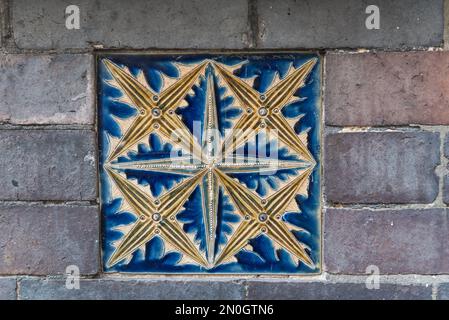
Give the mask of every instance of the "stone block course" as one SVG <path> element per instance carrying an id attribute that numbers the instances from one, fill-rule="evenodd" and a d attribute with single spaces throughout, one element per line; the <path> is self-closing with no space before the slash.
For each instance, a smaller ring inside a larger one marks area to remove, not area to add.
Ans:
<path id="1" fill-rule="evenodd" d="M 32 275 L 47 275 L 64 274 L 68 265 L 76 265 L 79 269 L 81 274 L 96 274 L 99 269 L 99 219 L 98 208 L 94 206 L 60 205 L 17 204 L 0 204 L 0 275 L 15 275 L 19 274 Z"/>
<path id="2" fill-rule="evenodd" d="M 94 124 L 93 60 L 92 56 L 81 54 L 58 54 L 54 55 L 42 54 L 0 54 L 0 93 L 2 97 L 0 101 L 0 123 L 17 124 Z"/>
<path id="3" fill-rule="evenodd" d="M 430 300 L 432 296 L 432 287 L 421 285 L 410 285 L 390 284 L 380 283 L 379 289 L 368 289 L 364 282 L 360 283 L 343 283 L 321 282 L 279 281 L 248 281 L 248 299 L 265 300 L 357 300 L 411 300 L 415 299 Z"/>
<path id="4" fill-rule="evenodd" d="M 85 130 L 0 130 L 0 147 L 2 151 L 0 159 L 0 200 L 95 200 L 97 183 L 96 168 L 96 141 L 94 132 Z"/>
<path id="5" fill-rule="evenodd" d="M 418 209 L 376 210 L 334 209 L 328 208 L 324 214 L 324 254 L 325 268 L 329 273 L 344 274 L 364 274 L 368 266 L 373 265 L 377 266 L 382 274 L 447 274 L 449 270 L 449 244 L 446 237 L 449 233 L 448 209 Z"/>
<path id="6" fill-rule="evenodd" d="M 379 126 L 416 124 L 431 125 L 449 125 L 449 80 L 445 75 L 445 70 L 449 70 L 449 52 L 388 52 L 386 53 L 366 53 L 360 54 L 338 53 L 331 53 L 326 56 L 325 114 L 326 124 L 340 126 Z"/>
<path id="7" fill-rule="evenodd" d="M 178 300 L 184 299 L 199 300 L 211 299 L 226 300 L 240 300 L 244 299 L 244 286 L 240 283 L 230 280 L 198 280 L 194 279 L 188 280 L 169 280 L 159 279 L 155 280 L 117 279 L 103 279 L 81 280 L 79 290 L 68 290 L 65 286 L 65 280 L 45 280 L 29 278 L 30 279 L 22 279 L 19 284 L 19 299 L 25 300 L 42 299 L 46 300 L 63 299 L 83 299 L 94 300 L 101 299 L 124 300 L 136 299 L 149 300 L 169 299 Z"/>
<path id="8" fill-rule="evenodd" d="M 387 48 L 391 49 L 410 48 L 424 46 L 441 46 L 443 38 L 443 0 L 426 1 L 404 0 L 395 1 L 379 0 L 374 3 L 370 1 L 351 0 L 299 1 L 292 0 L 284 1 L 258 0 L 259 24 L 259 46 L 265 48 Z M 365 21 L 368 16 L 365 12 L 367 5 L 377 4 L 380 11 L 380 30 L 368 30 L 365 25 Z"/>
<path id="9" fill-rule="evenodd" d="M 324 166 L 325 192 L 328 202 L 335 203 L 365 203 L 369 204 L 388 203 L 432 203 L 438 195 L 438 178 L 435 173 L 435 168 L 440 163 L 439 154 L 439 133 L 414 131 L 412 132 L 362 132 L 328 133 L 325 137 L 325 153 Z"/>
<path id="10" fill-rule="evenodd" d="M 76 2 L 80 10 L 80 30 L 74 29 L 70 30 L 65 27 L 65 7 L 73 3 L 69 1 L 45 0 L 31 3 L 26 0 L 14 0 L 12 4 L 12 24 L 14 31 L 14 41 L 19 48 L 32 49 L 56 49 L 77 48 L 81 49 L 90 48 L 94 45 L 106 48 L 244 48 L 248 46 L 248 1 L 236 0 L 227 1 L 225 6 L 220 0 L 198 0 L 186 2 L 181 0 L 158 1 L 158 0 L 97 1 L 80 0 Z"/>

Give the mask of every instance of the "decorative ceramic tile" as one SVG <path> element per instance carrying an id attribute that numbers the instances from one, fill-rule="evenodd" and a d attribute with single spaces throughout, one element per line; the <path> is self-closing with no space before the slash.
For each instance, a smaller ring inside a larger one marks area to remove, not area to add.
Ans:
<path id="1" fill-rule="evenodd" d="M 306 54 L 214 55 L 118 55 L 100 56 L 98 63 L 98 86 L 101 198 L 103 221 L 103 258 L 105 271 L 113 272 L 183 273 L 317 273 L 320 269 L 320 127 L 320 61 L 316 55 Z"/>

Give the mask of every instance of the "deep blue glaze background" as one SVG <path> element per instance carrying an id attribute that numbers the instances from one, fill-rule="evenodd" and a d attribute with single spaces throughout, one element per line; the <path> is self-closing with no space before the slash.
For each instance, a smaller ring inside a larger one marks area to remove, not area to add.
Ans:
<path id="1" fill-rule="evenodd" d="M 162 74 L 175 78 L 180 75 L 172 62 L 189 63 L 197 63 L 205 59 L 212 59 L 228 65 L 234 65 L 248 61 L 234 71 L 235 75 L 244 78 L 255 77 L 254 88 L 262 93 L 268 89 L 277 72 L 283 79 L 291 63 L 296 69 L 306 61 L 318 56 L 314 54 L 259 54 L 255 56 L 237 55 L 113 55 L 100 57 L 98 64 L 98 91 L 100 194 L 102 218 L 102 242 L 104 271 L 111 272 L 186 273 L 317 273 L 321 264 L 320 207 L 320 86 L 321 67 L 319 59 L 306 82 L 306 86 L 300 89 L 296 95 L 304 99 L 286 106 L 282 111 L 285 117 L 290 118 L 305 114 L 295 126 L 296 133 L 309 128 L 309 149 L 318 163 L 311 176 L 308 198 L 298 195 L 296 199 L 302 214 L 288 213 L 283 216 L 285 220 L 308 231 L 309 233 L 293 231 L 297 239 L 310 247 L 310 255 L 318 268 L 312 269 L 301 263 L 297 266 L 288 252 L 282 249 L 276 251 L 271 240 L 263 235 L 250 241 L 254 251 L 242 250 L 236 255 L 237 262 L 225 264 L 209 270 L 193 265 L 176 265 L 182 254 L 175 252 L 164 252 L 164 242 L 157 236 L 146 244 L 145 253 L 137 249 L 128 265 L 123 261 L 110 268 L 105 266 L 114 249 L 111 243 L 121 238 L 123 234 L 113 229 L 118 226 L 132 224 L 137 218 L 130 212 L 119 212 L 121 198 L 112 198 L 110 191 L 110 180 L 102 168 L 109 149 L 108 135 L 118 138 L 123 134 L 112 116 L 125 119 L 135 115 L 137 110 L 127 105 L 113 100 L 122 94 L 104 81 L 112 78 L 100 60 L 106 58 L 121 66 L 126 66 L 135 76 L 139 70 L 143 70 L 148 83 L 155 92 L 160 92 L 162 85 Z M 194 234 L 202 250 L 205 248 L 200 191 L 198 187 L 186 202 L 185 209 L 177 215 L 177 219 L 184 223 L 184 231 Z M 125 170 L 127 177 L 147 187 L 155 197 L 182 180 L 182 176 L 176 175 Z M 172 145 L 161 141 L 157 135 L 153 134 L 148 137 L 148 144 L 139 144 L 137 152 L 131 152 L 119 158 L 118 162 L 169 157 Z M 262 196 L 266 194 L 269 188 L 277 188 L 280 180 L 284 180 L 296 173 L 291 170 L 278 171 L 275 176 L 262 176 L 251 174 L 234 174 L 235 177 Z M 206 80 L 202 78 L 199 85 L 193 88 L 194 96 L 187 96 L 188 107 L 176 111 L 182 118 L 191 131 L 192 121 L 203 121 L 204 95 Z M 233 206 L 227 196 L 220 190 L 219 224 L 217 228 L 217 246 L 226 242 L 232 232 L 229 223 L 239 221 L 240 217 L 234 213 Z M 231 121 L 239 116 L 240 110 L 233 106 L 233 98 L 227 97 L 224 89 L 215 81 L 219 122 L 221 131 L 230 127 Z M 285 148 L 278 151 L 280 159 L 295 159 Z M 213 72 L 209 67 L 205 73 Z"/>

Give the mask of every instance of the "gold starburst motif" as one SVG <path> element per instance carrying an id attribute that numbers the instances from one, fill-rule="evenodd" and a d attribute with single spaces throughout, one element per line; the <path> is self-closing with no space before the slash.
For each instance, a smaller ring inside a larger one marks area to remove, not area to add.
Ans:
<path id="1" fill-rule="evenodd" d="M 102 189 L 106 188 L 109 200 L 101 199 L 106 221 L 133 216 L 128 223 L 115 223 L 105 233 L 105 265 L 112 270 L 151 272 L 250 272 L 260 267 L 259 273 L 272 272 L 291 272 L 316 271 L 319 263 L 319 235 L 307 229 L 308 222 L 301 226 L 300 220 L 306 216 L 301 208 L 301 199 L 309 199 L 311 180 L 317 169 L 317 160 L 310 148 L 310 127 L 298 132 L 294 129 L 306 115 L 298 111 L 305 105 L 316 113 L 317 102 L 309 97 L 300 97 L 301 90 L 313 80 L 311 74 L 316 68 L 317 58 L 300 56 L 282 60 L 270 59 L 264 64 L 258 60 L 242 59 L 237 63 L 215 57 L 205 57 L 194 62 L 165 59 L 161 61 L 150 60 L 147 66 L 122 63 L 110 57 L 100 59 L 100 79 L 103 90 L 99 99 L 102 112 L 101 129 L 107 142 L 102 144 Z M 113 207 L 114 199 L 119 199 L 120 205 L 110 214 L 108 205 Z M 261 260 L 253 265 L 244 262 L 244 257 Z M 319 225 L 318 213 L 312 210 L 309 214 Z M 251 76 L 242 76 L 243 72 L 255 74 Z M 314 241 L 303 241 L 307 236 Z"/>

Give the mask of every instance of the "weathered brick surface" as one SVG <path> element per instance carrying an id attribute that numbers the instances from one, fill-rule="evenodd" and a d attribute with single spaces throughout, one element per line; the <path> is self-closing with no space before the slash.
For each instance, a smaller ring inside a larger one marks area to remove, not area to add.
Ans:
<path id="1" fill-rule="evenodd" d="M 16 298 L 16 279 L 14 278 L 0 278 L 0 300 L 15 300 Z"/>
<path id="2" fill-rule="evenodd" d="M 449 70 L 449 52 L 389 52 L 385 53 L 341 54 L 337 52 L 326 55 L 325 113 L 326 123 L 331 125 L 346 126 L 358 125 L 363 126 L 400 125 L 417 124 L 440 125 L 449 124 L 449 79 L 445 74 L 445 70 Z"/>
<path id="3" fill-rule="evenodd" d="M 438 286 L 437 295 L 437 299 L 440 300 L 449 300 L 449 283 L 443 283 Z"/>
<path id="4" fill-rule="evenodd" d="M 418 299 L 423 300 L 430 300 L 432 296 L 432 287 L 421 285 L 405 285 L 387 284 L 381 283 L 378 289 L 367 289 L 365 283 L 338 283 L 322 282 L 272 281 L 248 281 L 248 299 L 271 300 L 320 300 L 324 299 L 337 300 L 414 300 Z"/>
<path id="5" fill-rule="evenodd" d="M 449 173 L 443 177 L 443 202 L 447 204 L 449 204 Z M 447 135 L 446 133 L 444 148 L 444 153 L 445 157 L 449 159 L 449 132 Z M 447 172 L 449 172 L 449 163 L 447 167 Z M 449 4 L 448 6 L 448 12 L 449 10 Z"/>
<path id="6" fill-rule="evenodd" d="M 374 3 L 367 0 L 351 0 L 297 1 L 293 0 L 283 1 L 259 0 L 258 10 L 259 14 L 259 39 L 261 47 L 277 48 L 281 47 L 296 48 L 357 48 L 361 47 L 370 48 L 374 47 L 393 48 L 398 48 L 422 46 L 441 46 L 443 37 L 443 0 L 426 1 L 404 0 L 395 1 L 379 0 Z M 368 16 L 365 12 L 366 6 L 376 4 L 380 10 L 380 30 L 368 30 L 365 25 L 365 21 Z"/>
<path id="7" fill-rule="evenodd" d="M 445 137 L 444 149 L 444 153 L 445 157 L 449 159 L 449 133 L 447 133 Z"/>
<path id="8" fill-rule="evenodd" d="M 381 274 L 441 274 L 449 272 L 449 243 L 447 239 L 449 233 L 448 214 L 447 209 L 405 210 L 382 210 L 378 211 L 366 210 L 336 209 L 327 209 L 324 215 L 324 260 L 327 271 L 331 273 L 348 274 L 358 274 L 365 273 L 368 266 L 375 265 L 379 267 Z"/>
<path id="9" fill-rule="evenodd" d="M 93 58 L 87 55 L 74 54 L 50 55 L 10 54 L 2 54 L 0 58 L 0 93 L 2 97 L 0 101 L 0 122 L 16 124 L 92 124 L 94 112 L 93 97 L 93 83 L 92 71 Z"/>
<path id="10" fill-rule="evenodd" d="M 333 133 L 325 135 L 325 153 L 324 166 L 325 188 L 326 197 L 329 202 L 340 203 L 432 203 L 438 194 L 438 178 L 433 170 L 439 163 L 439 134 L 428 132 L 357 132 L 355 133 Z"/>
<path id="11" fill-rule="evenodd" d="M 0 150 L 2 150 L 0 158 L 0 200 L 94 200 L 96 196 L 96 160 L 95 135 L 93 131 L 77 130 L 0 130 Z"/>
<path id="12" fill-rule="evenodd" d="M 64 274 L 67 266 L 72 265 L 78 266 L 82 274 L 95 274 L 99 268 L 99 217 L 96 206 L 53 205 L 23 204 L 0 205 L 0 274 L 26 274 L 31 275 Z"/>
<path id="13" fill-rule="evenodd" d="M 198 280 L 194 279 L 188 280 L 166 280 L 162 279 L 152 280 L 118 279 L 81 280 L 79 290 L 70 290 L 66 289 L 64 280 L 54 280 L 22 279 L 19 285 L 19 299 L 51 299 L 104 299 L 121 300 L 138 299 L 148 300 L 171 299 L 175 300 L 182 299 L 202 300 L 207 299 L 213 299 L 224 300 L 229 299 L 242 300 L 244 297 L 244 286 L 231 280 Z"/>
<path id="14" fill-rule="evenodd" d="M 443 176 L 443 199 L 444 203 L 449 204 L 449 177 L 447 174 L 444 178 Z"/>
<path id="15" fill-rule="evenodd" d="M 14 40 L 19 48 L 37 49 L 68 48 L 87 48 L 95 44 L 110 48 L 240 48 L 247 47 L 248 15 L 248 6 L 247 1 L 237 0 L 226 1 L 226 6 L 220 0 L 196 0 L 192 1 L 172 0 L 165 1 L 151 0 L 142 0 L 112 1 L 104 0 L 96 1 L 80 0 L 76 2 L 80 10 L 81 21 L 79 30 L 68 30 L 65 26 L 65 8 L 74 2 L 55 0 L 46 0 L 31 2 L 24 0 L 15 0 L 12 4 L 12 23 L 14 30 Z"/>
<path id="16" fill-rule="evenodd" d="M 5 36 L 5 19 L 6 9 L 6 5 L 5 1 L 0 1 L 0 47 L 3 46 L 3 39 Z"/>

